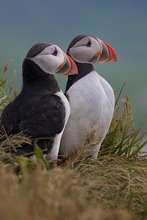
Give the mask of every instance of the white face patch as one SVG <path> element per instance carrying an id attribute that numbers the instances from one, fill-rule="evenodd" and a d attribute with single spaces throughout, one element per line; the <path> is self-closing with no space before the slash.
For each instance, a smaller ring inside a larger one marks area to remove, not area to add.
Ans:
<path id="1" fill-rule="evenodd" d="M 82 63 L 91 63 L 89 62 L 94 63 L 91 61 L 94 56 L 98 53 L 101 53 L 102 49 L 101 45 L 99 41 L 92 37 L 86 36 L 88 37 L 83 38 L 76 43 L 73 47 L 69 49 L 69 53 L 72 58 L 76 61 Z"/>
<path id="2" fill-rule="evenodd" d="M 33 61 L 45 72 L 51 74 L 57 73 L 56 72 L 56 71 L 61 64 L 61 63 L 65 62 L 65 58 L 63 54 L 63 52 L 59 47 L 55 45 L 51 45 L 51 46 L 46 47 L 41 53 L 30 59 Z"/>

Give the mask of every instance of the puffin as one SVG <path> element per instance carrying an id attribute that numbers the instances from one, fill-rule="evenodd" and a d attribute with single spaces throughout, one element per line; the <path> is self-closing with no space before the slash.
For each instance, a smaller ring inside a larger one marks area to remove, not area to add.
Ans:
<path id="1" fill-rule="evenodd" d="M 94 63 L 98 63 L 117 62 L 117 56 L 115 50 L 107 43 L 94 36 L 86 35 L 77 35 L 71 42 L 67 50 L 67 54 L 74 60 L 78 68 L 78 75 L 68 76 L 65 94 L 69 101 L 71 110 L 70 116 L 63 133 L 60 146 L 59 155 L 62 158 L 67 158 L 71 157 L 76 154 L 80 151 L 80 156 L 93 158 L 97 158 L 100 147 L 107 133 L 113 116 L 115 103 L 115 98 L 113 90 L 109 83 L 100 75 L 96 71 L 94 68 Z"/>
<path id="2" fill-rule="evenodd" d="M 70 113 L 70 106 L 68 101 L 64 94 L 60 89 L 55 78 L 55 73 L 59 74 L 68 75 L 77 74 L 78 72 L 76 65 L 73 60 L 56 45 L 51 43 L 44 42 L 34 44 L 28 52 L 23 62 L 22 69 L 22 73 L 23 83 L 22 88 L 20 92 L 16 98 L 6 106 L 2 113 L 1 118 L 1 129 L 3 128 L 6 132 L 8 136 L 13 135 L 19 135 L 30 138 L 32 145 L 26 144 L 22 144 L 22 147 L 15 149 L 10 149 L 12 155 L 17 156 L 24 156 L 29 157 L 34 154 L 34 146 L 39 146 L 43 154 L 47 155 L 49 159 L 53 161 L 57 159 L 59 150 L 60 142 L 64 129 L 69 117 Z M 5 146 L 7 152 L 9 147 Z"/>

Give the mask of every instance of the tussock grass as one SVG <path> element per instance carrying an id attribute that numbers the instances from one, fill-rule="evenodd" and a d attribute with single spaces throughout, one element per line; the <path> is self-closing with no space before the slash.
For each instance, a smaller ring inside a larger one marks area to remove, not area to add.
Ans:
<path id="1" fill-rule="evenodd" d="M 116 156 L 104 156 L 94 161 L 95 160 L 84 161 L 78 164 L 75 169 L 79 174 L 80 176 L 85 177 L 85 185 L 84 194 L 90 199 L 94 199 L 99 202 L 103 203 L 105 208 L 116 207 L 123 209 L 125 208 L 137 213 L 143 212 L 147 207 L 147 187 L 146 189 L 147 181 L 147 160 L 143 160 L 141 161 L 138 159 L 135 160 Z"/>
<path id="2" fill-rule="evenodd" d="M 80 173 L 81 166 L 76 170 L 71 170 L 64 168 L 58 168 L 48 171 L 40 169 L 39 167 L 33 170 L 29 169 L 23 169 L 23 180 L 19 185 L 17 176 L 11 172 L 7 173 L 2 165 L 1 167 L 0 172 L 1 177 L 0 180 L 0 185 L 1 189 L 0 194 L 1 199 L 0 202 L 0 219 L 23 219 L 29 219 L 33 220 L 42 219 L 66 219 L 70 220 L 79 219 L 88 220 L 92 219 L 99 220 L 109 220 L 113 219 L 126 220 L 133 220 L 137 219 L 134 215 L 122 208 L 117 206 L 113 208 L 108 206 L 107 202 L 103 202 L 102 197 L 102 193 L 98 193 L 100 190 L 98 177 L 94 184 L 92 178 L 90 179 L 83 175 L 83 171 Z M 104 179 L 102 183 L 107 183 Z M 94 172 L 96 177 L 98 175 Z M 86 169 L 88 168 L 86 165 Z M 111 198 L 110 201 L 111 204 Z"/>
<path id="3" fill-rule="evenodd" d="M 141 150 L 147 143 L 147 141 L 143 141 L 143 137 L 145 136 L 145 133 L 142 133 L 141 128 L 142 130 L 142 124 L 140 124 L 136 129 L 135 125 L 134 120 L 131 103 L 129 102 L 129 98 L 126 94 L 126 96 L 122 101 L 120 104 L 117 99 L 114 115 L 109 131 L 102 144 L 100 152 L 100 155 L 115 155 L 129 157 L 138 157 L 139 154 L 141 154 Z M 121 109 L 121 105 L 122 103 L 122 107 Z"/>
<path id="4" fill-rule="evenodd" d="M 127 96 L 122 101 L 123 109 L 117 100 L 116 105 L 115 114 L 109 131 L 102 145 L 101 151 L 98 159 L 94 160 L 86 159 L 80 159 L 80 153 L 75 157 L 54 169 L 50 169 L 50 163 L 42 156 L 41 152 L 37 146 L 35 148 L 36 159 L 32 158 L 29 160 L 23 157 L 19 157 L 15 158 L 11 155 L 3 151 L 3 147 L 7 146 L 11 148 L 20 147 L 23 142 L 30 143 L 30 140 L 18 135 L 8 137 L 3 129 L 0 135 L 0 189 L 0 219 L 27 219 L 29 220 L 46 219 L 59 220 L 57 219 L 104 220 L 143 220 L 147 219 L 147 157 L 138 157 L 139 152 L 145 143 L 141 143 L 143 135 L 139 135 L 141 127 L 135 128 L 131 105 Z M 13 88 L 14 79 L 10 87 L 10 92 L 5 93 L 6 89 L 6 85 L 5 76 L 9 63 L 1 69 L 0 82 L 0 112 L 15 95 Z M 88 144 L 92 144 L 89 139 Z"/>
<path id="5" fill-rule="evenodd" d="M 7 71 L 9 67 L 9 66 L 12 62 L 12 60 L 9 60 L 4 66 L 0 68 L 0 73 L 1 71 L 0 78 L 0 114 L 4 108 L 16 95 L 16 91 L 14 89 L 15 80 L 16 74 L 16 73 L 15 69 L 10 83 L 7 88 L 7 76 L 6 78 Z"/>

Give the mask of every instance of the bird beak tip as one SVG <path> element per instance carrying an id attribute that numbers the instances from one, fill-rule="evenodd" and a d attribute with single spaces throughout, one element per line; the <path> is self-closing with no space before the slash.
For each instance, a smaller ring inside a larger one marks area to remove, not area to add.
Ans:
<path id="1" fill-rule="evenodd" d="M 112 46 L 111 47 L 108 43 L 104 42 L 103 42 L 106 47 L 108 51 L 108 61 L 106 62 L 117 62 L 118 60 L 116 53 Z"/>
<path id="2" fill-rule="evenodd" d="M 67 57 L 70 64 L 70 66 L 69 71 L 65 74 L 68 75 L 77 75 L 78 73 L 78 69 L 74 61 L 70 56 L 66 54 Z"/>
<path id="3" fill-rule="evenodd" d="M 100 41 L 102 45 L 102 52 L 99 58 L 98 62 L 100 63 L 113 62 L 117 62 L 118 60 L 116 53 L 112 46 L 111 46 L 107 43 L 103 41 L 100 40 Z"/>
<path id="4" fill-rule="evenodd" d="M 64 75 L 74 75 L 78 74 L 78 69 L 75 63 L 70 56 L 65 53 L 64 52 L 65 61 L 62 63 L 61 64 L 58 69 L 57 72 L 58 73 Z"/>

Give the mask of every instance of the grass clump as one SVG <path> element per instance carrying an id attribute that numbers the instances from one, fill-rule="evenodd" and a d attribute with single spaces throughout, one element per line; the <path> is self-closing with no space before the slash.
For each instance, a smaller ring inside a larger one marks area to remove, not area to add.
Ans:
<path id="1" fill-rule="evenodd" d="M 10 84 L 6 90 L 7 85 L 7 81 L 6 77 L 7 71 L 9 67 L 9 66 L 12 62 L 11 60 L 9 61 L 2 67 L 0 69 L 1 74 L 0 75 L 0 114 L 4 108 L 16 95 L 16 93 L 14 89 L 14 84 L 16 75 L 16 71 L 14 71 L 12 79 Z"/>
<path id="2" fill-rule="evenodd" d="M 147 191 L 146 187 L 147 183 L 147 159 L 141 160 L 137 159 L 127 158 L 115 156 L 104 156 L 99 158 L 99 160 L 95 160 L 83 161 L 75 167 L 76 172 L 81 176 L 85 178 L 85 187 L 84 192 L 85 196 L 89 199 L 94 199 L 98 202 L 103 203 L 104 208 L 114 208 L 118 207 L 123 210 L 126 209 L 134 213 L 140 214 L 144 212 L 147 208 Z"/>
<path id="3" fill-rule="evenodd" d="M 142 130 L 142 124 L 140 124 L 136 129 L 135 125 L 134 120 L 131 103 L 130 103 L 128 95 L 127 94 L 120 104 L 117 99 L 115 107 L 114 117 L 113 117 L 109 131 L 104 140 L 101 147 L 100 154 L 101 155 L 115 155 L 129 157 L 136 157 L 140 154 L 141 150 L 147 143 L 147 141 L 143 141 L 145 134 L 146 133 L 142 133 L 141 128 Z"/>
<path id="4" fill-rule="evenodd" d="M 96 197 L 92 198 L 88 198 L 87 193 L 90 189 L 93 191 L 91 187 L 92 183 L 90 179 L 90 185 L 88 190 L 87 187 L 87 181 L 84 176 L 80 176 L 76 170 L 71 170 L 64 168 L 57 168 L 53 170 L 48 171 L 37 168 L 30 172 L 30 169 L 23 169 L 23 181 L 19 185 L 17 176 L 12 173 L 7 173 L 1 165 L 0 172 L 1 177 L 0 180 L 0 185 L 1 189 L 0 194 L 1 199 L 0 202 L 0 219 L 29 219 L 33 220 L 42 219 L 49 219 L 56 220 L 60 219 L 75 220 L 73 219 L 88 220 L 92 219 L 95 220 L 109 220 L 113 219 L 126 220 L 133 220 L 137 219 L 134 215 L 129 212 L 115 207 L 114 209 L 102 206 L 105 204 L 96 201 Z"/>

